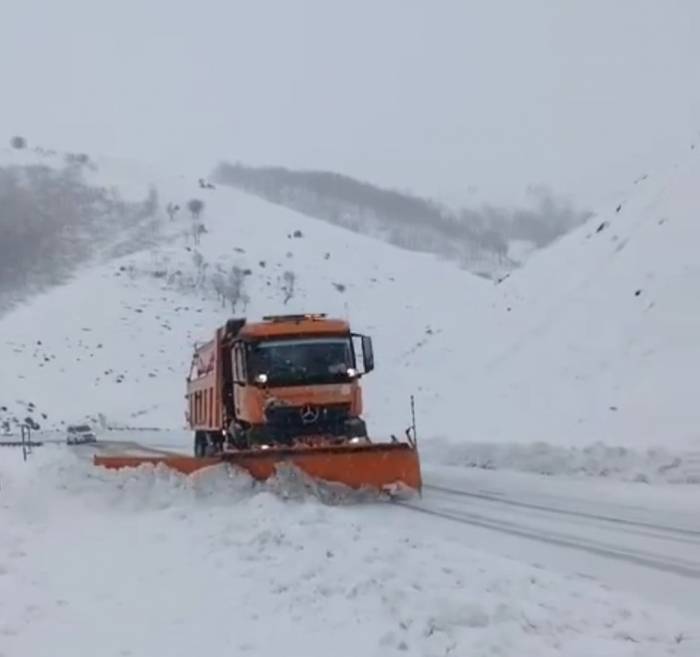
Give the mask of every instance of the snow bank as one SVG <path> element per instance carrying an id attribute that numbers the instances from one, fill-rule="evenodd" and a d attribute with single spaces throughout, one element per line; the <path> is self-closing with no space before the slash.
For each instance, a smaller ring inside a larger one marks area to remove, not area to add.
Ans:
<path id="1" fill-rule="evenodd" d="M 598 477 L 647 483 L 700 484 L 700 452 L 676 452 L 660 449 L 637 450 L 621 446 L 613 447 L 599 442 L 585 447 L 567 447 L 540 442 L 523 444 L 515 443 L 480 443 L 476 442 L 458 443 L 444 439 L 425 440 L 421 445 L 421 453 L 425 462 L 440 465 L 487 469 L 503 469 L 547 475 L 562 475 L 582 477 Z"/>
<path id="2" fill-rule="evenodd" d="M 43 489 L 48 496 L 57 490 L 94 509 L 109 512 L 116 510 L 161 509 L 177 506 L 206 504 L 226 507 L 256 494 L 268 493 L 284 500 L 303 500 L 314 497 L 326 504 L 348 504 L 389 499 L 367 491 L 355 491 L 341 485 L 319 483 L 312 480 L 293 466 L 280 467 L 276 476 L 265 482 L 257 482 L 246 471 L 224 464 L 208 467 L 186 476 L 164 466 L 145 464 L 139 467 L 117 471 L 93 466 L 91 447 L 68 448 L 48 444 L 33 450 L 29 465 L 5 476 L 4 488 L 15 492 L 18 498 L 32 499 L 34 492 L 27 497 L 26 488 Z M 133 453 L 126 444 L 119 452 Z M 18 448 L 14 454 L 21 454 Z"/>
<path id="3" fill-rule="evenodd" d="M 18 453 L 0 454 L 0 649 L 4 657 L 47 656 L 55 654 L 148 657 L 159 654 L 189 657 L 203 650 L 210 654 L 298 655 L 454 655 L 625 656 L 698 655 L 699 625 L 667 609 L 649 607 L 575 576 L 563 577 L 468 549 L 462 542 L 435 532 L 430 520 L 395 505 L 326 506 L 305 495 L 286 500 L 271 492 L 254 487 L 249 479 L 214 470 L 193 478 L 146 469 L 129 473 L 96 472 L 63 447 L 45 447 L 25 465 Z"/>

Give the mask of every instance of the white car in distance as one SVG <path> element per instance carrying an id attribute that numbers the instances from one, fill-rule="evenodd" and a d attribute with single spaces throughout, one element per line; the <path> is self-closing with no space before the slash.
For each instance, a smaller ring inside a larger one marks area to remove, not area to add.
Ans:
<path id="1" fill-rule="evenodd" d="M 98 441 L 94 432 L 90 426 L 86 424 L 82 424 L 80 425 L 69 425 L 67 428 L 67 436 L 66 441 L 69 445 L 90 443 Z"/>

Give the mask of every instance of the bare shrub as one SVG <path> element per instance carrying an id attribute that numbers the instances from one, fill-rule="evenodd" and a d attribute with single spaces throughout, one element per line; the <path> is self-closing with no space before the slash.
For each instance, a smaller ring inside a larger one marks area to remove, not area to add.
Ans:
<path id="1" fill-rule="evenodd" d="M 231 311 L 235 313 L 239 303 L 243 302 L 247 304 L 248 299 L 244 292 L 245 280 L 246 276 L 243 269 L 237 266 L 233 266 L 226 281 L 224 295 L 231 307 Z"/>
<path id="2" fill-rule="evenodd" d="M 202 200 L 195 198 L 188 200 L 187 206 L 192 216 L 193 221 L 198 220 L 204 208 L 204 203 Z"/>
<path id="3" fill-rule="evenodd" d="M 296 274 L 292 271 L 288 270 L 283 273 L 280 288 L 284 295 L 283 302 L 286 305 L 293 297 L 295 292 Z"/>
<path id="4" fill-rule="evenodd" d="M 27 147 L 27 142 L 25 138 L 19 135 L 11 137 L 10 143 L 11 147 L 18 150 L 21 150 Z"/>

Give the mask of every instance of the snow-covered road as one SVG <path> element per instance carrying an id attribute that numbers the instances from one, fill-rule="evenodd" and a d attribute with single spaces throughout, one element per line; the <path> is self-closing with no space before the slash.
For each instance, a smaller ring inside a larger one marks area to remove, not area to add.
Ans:
<path id="1" fill-rule="evenodd" d="M 288 479 L 261 486 L 221 465 L 189 477 L 153 468 L 116 472 L 93 467 L 89 461 L 95 446 L 68 447 L 46 443 L 24 463 L 18 449 L 0 451 L 0 656 L 5 657 L 50 657 L 57 655 L 119 657 L 188 656 L 202 649 L 213 654 L 378 656 L 517 655 L 544 657 L 661 657 L 696 657 L 700 652 L 700 621 L 696 603 L 700 594 L 699 531 L 692 486 L 670 487 L 570 480 L 426 466 L 424 494 L 407 505 L 384 503 L 324 505 Z M 153 444 L 101 443 L 97 449 L 154 452 Z"/>
<path id="2" fill-rule="evenodd" d="M 449 532 L 466 546 L 475 547 L 509 558 L 514 558 L 569 574 L 574 573 L 599 580 L 611 586 L 639 594 L 650 600 L 696 612 L 700 589 L 700 486 L 653 486 L 616 482 L 574 481 L 497 471 L 479 471 L 424 465 L 424 487 L 422 498 L 400 503 L 406 512 L 425 515 L 437 532 Z M 96 448 L 103 452 L 151 455 L 190 451 L 184 447 L 112 440 L 100 443 Z M 90 455 L 95 447 L 85 446 L 84 455 Z"/>
<path id="3" fill-rule="evenodd" d="M 462 537 L 467 545 L 511 558 L 515 558 L 562 572 L 576 573 L 602 581 L 611 586 L 639 594 L 651 601 L 672 605 L 697 613 L 697 602 L 700 597 L 700 513 L 695 509 L 686 508 L 698 494 L 695 487 L 685 487 L 689 497 L 684 504 L 674 504 L 675 497 L 683 494 L 683 490 L 663 489 L 659 498 L 650 499 L 644 486 L 638 484 L 614 485 L 607 499 L 595 494 L 586 499 L 566 491 L 566 482 L 501 472 L 471 472 L 458 476 L 443 469 L 426 468 L 423 499 L 401 503 L 409 510 L 433 518 L 436 523 L 451 523 L 452 530 L 439 529 Z M 596 482 L 574 485 L 574 489 L 588 488 L 595 492 Z M 542 489 L 534 492 L 531 485 L 535 481 Z M 612 488 L 604 482 L 602 488 Z"/>

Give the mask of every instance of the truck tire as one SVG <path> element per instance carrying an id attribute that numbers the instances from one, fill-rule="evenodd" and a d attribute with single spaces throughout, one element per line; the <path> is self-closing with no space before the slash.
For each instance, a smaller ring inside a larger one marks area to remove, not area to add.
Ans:
<path id="1" fill-rule="evenodd" d="M 210 448 L 209 453 L 212 454 L 220 454 L 223 450 L 225 439 L 224 435 L 219 432 L 213 432 L 208 435 L 208 444 Z"/>
<path id="2" fill-rule="evenodd" d="M 364 420 L 360 418 L 351 418 L 345 422 L 345 433 L 348 438 L 364 438 L 368 437 L 366 424 Z"/>
<path id="3" fill-rule="evenodd" d="M 271 444 L 272 442 L 264 425 L 254 425 L 249 427 L 246 433 L 246 436 L 249 446 L 258 446 L 266 444 Z"/>
<path id="4" fill-rule="evenodd" d="M 231 441 L 235 448 L 242 450 L 250 448 L 248 433 L 245 427 L 234 423 L 231 427 L 230 432 Z"/>
<path id="5" fill-rule="evenodd" d="M 204 432 L 196 432 L 194 442 L 194 456 L 198 458 L 205 458 L 208 454 L 208 435 Z"/>

